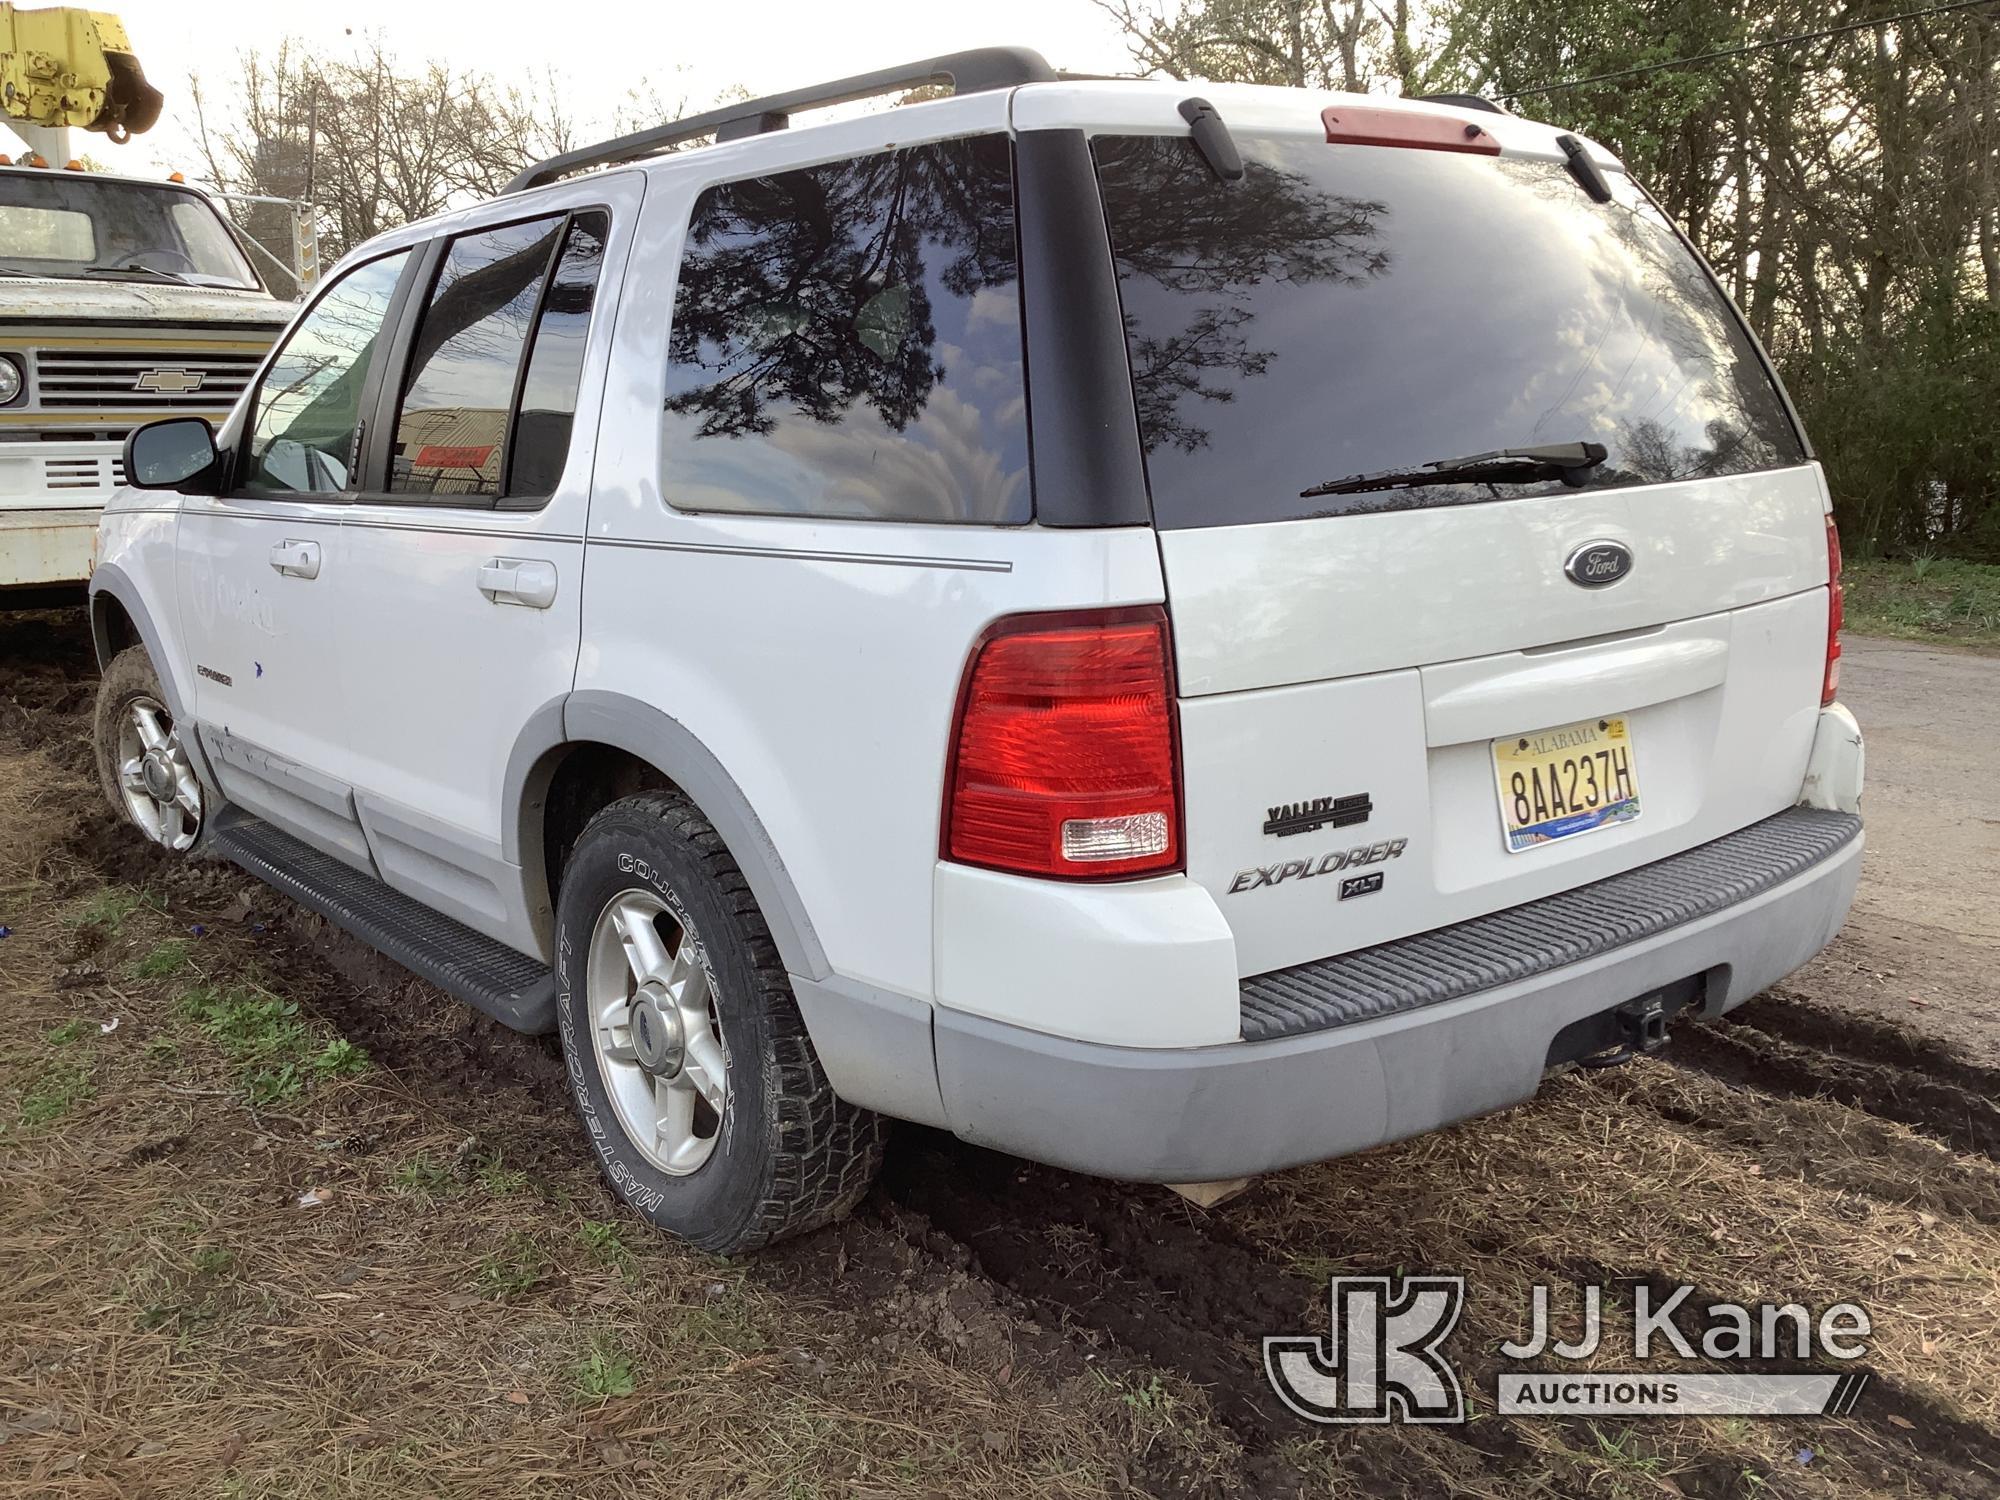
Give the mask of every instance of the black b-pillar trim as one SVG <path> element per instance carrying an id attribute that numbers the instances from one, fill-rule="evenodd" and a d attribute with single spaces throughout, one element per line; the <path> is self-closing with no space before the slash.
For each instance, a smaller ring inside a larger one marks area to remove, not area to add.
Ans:
<path id="1" fill-rule="evenodd" d="M 1031 130 L 1016 136 L 1018 229 L 1036 522 L 1052 527 L 1104 527 L 1152 524 L 1116 272 L 1087 136 L 1076 130 Z"/>

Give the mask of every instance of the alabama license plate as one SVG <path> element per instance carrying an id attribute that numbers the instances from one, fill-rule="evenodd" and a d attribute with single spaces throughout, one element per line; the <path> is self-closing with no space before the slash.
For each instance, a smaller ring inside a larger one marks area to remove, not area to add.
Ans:
<path id="1" fill-rule="evenodd" d="M 1516 852 L 1638 818 L 1641 807 L 1632 737 L 1625 716 L 1608 716 L 1492 741 L 1492 750 L 1504 836 L 1509 852 Z"/>

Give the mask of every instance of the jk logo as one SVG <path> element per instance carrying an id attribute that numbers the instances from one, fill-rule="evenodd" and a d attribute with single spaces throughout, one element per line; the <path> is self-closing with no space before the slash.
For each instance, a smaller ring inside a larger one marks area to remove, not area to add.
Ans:
<path id="1" fill-rule="evenodd" d="M 1265 1337 L 1263 1344 L 1265 1371 L 1277 1395 L 1298 1415 L 1318 1423 L 1461 1423 L 1464 1419 L 1463 1393 L 1456 1374 L 1437 1350 L 1460 1319 L 1465 1291 L 1464 1277 L 1410 1276 L 1394 1291 L 1388 1277 L 1332 1277 L 1330 1334 L 1325 1340 L 1310 1335 Z"/>

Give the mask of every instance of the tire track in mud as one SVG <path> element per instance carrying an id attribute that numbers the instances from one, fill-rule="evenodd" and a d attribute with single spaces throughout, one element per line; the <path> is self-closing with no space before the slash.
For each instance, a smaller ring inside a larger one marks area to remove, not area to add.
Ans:
<path id="1" fill-rule="evenodd" d="M 1263 1377 L 1261 1337 L 1323 1326 L 1326 1284 L 1292 1269 L 1218 1220 L 1202 1220 L 1164 1188 L 1116 1183 L 1033 1164 L 963 1143 L 940 1132 L 907 1127 L 898 1138 L 876 1195 L 966 1247 L 972 1267 L 1027 1303 L 1047 1326 L 1084 1330 L 1161 1369 L 1174 1371 L 1205 1390 L 1216 1414 L 1242 1444 L 1251 1494 L 1291 1492 L 1303 1478 L 1282 1453 L 1289 1440 L 1328 1435 L 1287 1411 Z M 1426 1429 L 1430 1437 L 1462 1446 L 1502 1471 L 1533 1456 L 1504 1421 Z M 1341 1456 L 1362 1480 L 1396 1487 L 1411 1478 L 1397 1470 L 1391 1444 L 1349 1446 Z"/>
<path id="2" fill-rule="evenodd" d="M 1907 1125 L 1965 1152 L 2000 1161 L 2000 1072 L 1968 1063 L 1943 1046 L 1865 1017 L 1833 1013 L 1774 992 L 1752 1001 L 1730 1016 L 1681 1028 L 1660 1060 L 1710 1075 L 1732 1086 L 1769 1095 L 1827 1098 L 1868 1114 Z"/>
<path id="3" fill-rule="evenodd" d="M 1901 1464 L 1924 1479 L 1927 1494 L 2000 1493 L 2000 1435 L 1949 1412 L 1931 1398 L 1864 1364 L 1870 1379 L 1853 1411 L 1840 1421 L 1869 1429 L 1877 1440 L 1895 1451 Z M 1558 1269 L 1578 1285 L 1647 1287 L 1657 1306 L 1683 1286 L 1652 1267 L 1642 1270 L 1612 1268 L 1588 1260 L 1564 1264 Z M 1839 1367 L 1829 1360 L 1755 1359 L 1706 1362 L 1701 1368 L 1727 1373 L 1834 1373 Z M 1685 1305 L 1696 1308 L 1732 1300 L 1695 1284 Z M 1897 1476 L 1886 1467 L 1876 1477 L 1886 1481 Z M 1963 1488 L 1969 1480 L 1976 1488 Z"/>

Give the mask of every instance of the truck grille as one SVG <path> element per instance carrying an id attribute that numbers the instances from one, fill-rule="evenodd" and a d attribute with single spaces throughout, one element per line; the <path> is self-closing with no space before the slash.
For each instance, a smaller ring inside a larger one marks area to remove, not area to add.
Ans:
<path id="1" fill-rule="evenodd" d="M 47 410 L 80 408 L 115 409 L 120 407 L 217 411 L 228 408 L 246 386 L 261 358 L 261 354 L 221 352 L 180 353 L 166 347 L 159 351 L 43 350 L 36 354 L 36 388 L 39 406 Z"/>
<path id="2" fill-rule="evenodd" d="M 125 483 L 122 456 L 106 455 L 101 457 L 94 456 L 50 458 L 43 461 L 45 488 L 51 492 L 72 491 L 100 491 L 113 489 Z"/>

